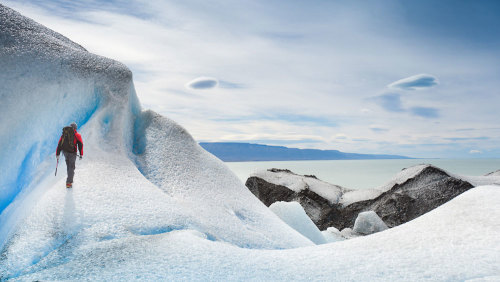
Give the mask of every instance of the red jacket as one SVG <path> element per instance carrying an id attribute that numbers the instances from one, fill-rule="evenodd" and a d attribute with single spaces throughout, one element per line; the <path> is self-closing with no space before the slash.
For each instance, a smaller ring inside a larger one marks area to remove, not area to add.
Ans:
<path id="1" fill-rule="evenodd" d="M 78 130 L 74 130 L 75 134 L 74 145 L 74 153 L 78 152 L 77 151 L 77 147 L 80 152 L 80 155 L 83 156 L 83 143 L 81 135 L 76 131 Z M 58 143 L 58 145 L 56 151 L 56 156 L 60 156 L 61 146 L 62 134 L 59 140 Z"/>

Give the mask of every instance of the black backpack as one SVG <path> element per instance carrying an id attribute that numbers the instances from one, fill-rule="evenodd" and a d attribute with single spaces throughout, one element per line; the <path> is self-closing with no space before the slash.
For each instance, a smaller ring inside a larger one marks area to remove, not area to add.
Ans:
<path id="1" fill-rule="evenodd" d="M 73 128 L 74 127 L 68 126 L 63 128 L 62 132 L 61 143 L 61 148 L 62 150 L 67 152 L 74 153 L 75 151 L 75 132 Z"/>

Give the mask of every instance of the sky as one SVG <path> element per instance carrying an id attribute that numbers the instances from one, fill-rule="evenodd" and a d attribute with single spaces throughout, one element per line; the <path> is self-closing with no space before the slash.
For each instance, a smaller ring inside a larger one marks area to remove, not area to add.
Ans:
<path id="1" fill-rule="evenodd" d="M 395 154 L 421 158 L 500 158 L 500 1 L 409 0 L 365 1 L 288 0 L 279 1 L 257 0 L 226 1 L 94 0 L 1 0 L 4 4 L 77 42 L 90 52 L 123 62 L 132 70 L 136 91 L 144 109 L 151 109 L 182 124 L 198 142 L 245 142 L 301 148 L 330 149 L 359 153 Z"/>

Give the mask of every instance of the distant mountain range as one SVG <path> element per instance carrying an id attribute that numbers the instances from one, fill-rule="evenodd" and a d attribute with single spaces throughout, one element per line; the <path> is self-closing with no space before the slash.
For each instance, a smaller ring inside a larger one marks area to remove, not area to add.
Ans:
<path id="1" fill-rule="evenodd" d="M 231 162 L 248 161 L 281 161 L 304 160 L 349 160 L 372 159 L 410 159 L 410 157 L 395 155 L 365 154 L 347 153 L 335 150 L 302 149 L 294 148 L 290 148 L 282 146 L 273 146 L 257 144 L 227 142 L 201 142 L 200 144 L 203 148 L 223 161 Z"/>

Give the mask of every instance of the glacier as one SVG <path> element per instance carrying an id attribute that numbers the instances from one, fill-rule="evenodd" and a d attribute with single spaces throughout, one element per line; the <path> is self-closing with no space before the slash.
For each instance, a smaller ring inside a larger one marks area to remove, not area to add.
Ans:
<path id="1" fill-rule="evenodd" d="M 134 89 L 132 73 L 126 66 L 116 61 L 87 52 L 82 46 L 0 4 L 0 212 L 0 280 L 222 280 L 461 280 L 498 277 L 500 272 L 499 208 L 496 201 L 500 195 L 499 187 L 494 185 L 474 188 L 426 215 L 395 228 L 364 237 L 319 246 L 289 226 L 258 200 L 222 162 L 201 148 L 186 130 L 171 120 L 149 110 L 143 110 Z M 54 178 L 55 159 L 54 153 L 61 128 L 73 121 L 78 122 L 85 146 L 85 158 L 77 163 L 73 190 L 65 189 L 64 161 L 60 163 L 59 174 Z"/>
<path id="2" fill-rule="evenodd" d="M 131 71 L 121 63 L 89 53 L 83 47 L 2 5 L 0 15 L 1 34 L 0 77 L 2 84 L 0 114 L 1 126 L 0 131 L 1 187 L 0 206 L 3 210 L 1 216 L 0 247 L 4 248 L 0 273 L 8 277 L 19 275 L 20 270 L 38 262 L 69 239 L 76 240 L 84 239 L 96 242 L 131 236 L 166 233 L 175 230 L 191 230 L 199 232 L 210 240 L 222 241 L 246 248 L 285 248 L 312 245 L 310 241 L 285 224 L 254 197 L 235 175 L 228 170 L 222 162 L 202 149 L 184 129 L 176 123 L 153 112 L 141 109 L 133 84 Z M 78 122 L 85 146 L 84 160 L 77 163 L 74 192 L 63 190 L 64 172 L 54 178 L 54 150 L 62 126 L 72 121 Z"/>

